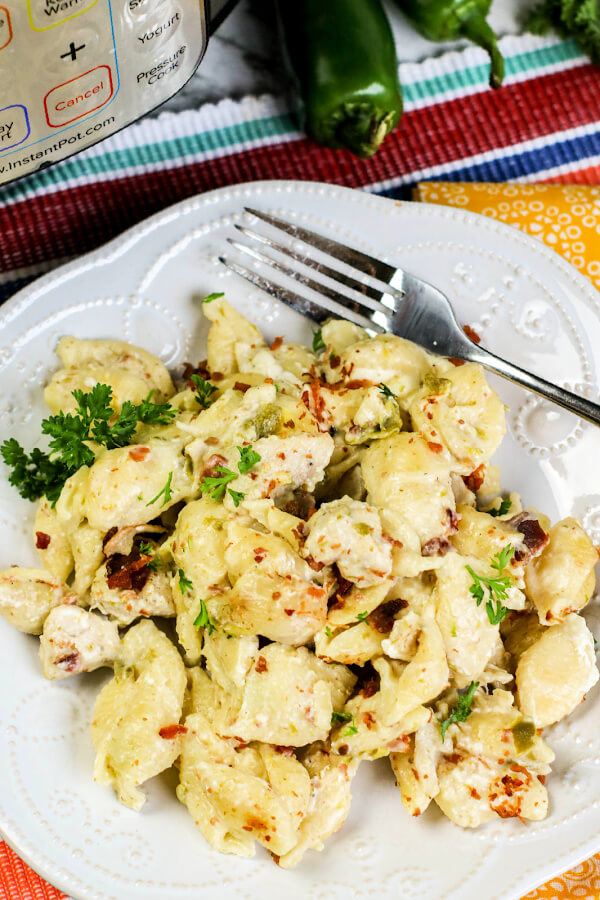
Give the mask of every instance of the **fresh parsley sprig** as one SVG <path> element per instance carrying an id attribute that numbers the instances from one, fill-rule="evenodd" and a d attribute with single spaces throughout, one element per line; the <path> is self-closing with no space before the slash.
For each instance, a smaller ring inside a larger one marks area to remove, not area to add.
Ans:
<path id="1" fill-rule="evenodd" d="M 494 517 L 504 516 L 508 513 L 512 505 L 511 500 L 507 498 L 502 500 L 498 508 L 492 508 L 487 510 L 488 514 Z"/>
<path id="2" fill-rule="evenodd" d="M 139 551 L 141 555 L 151 557 L 146 564 L 147 568 L 155 572 L 163 565 L 162 561 L 156 554 L 156 547 L 151 543 L 142 541 L 139 545 Z"/>
<path id="3" fill-rule="evenodd" d="M 322 334 L 322 329 L 319 328 L 313 332 L 312 348 L 314 353 L 319 353 L 326 349 L 326 345 L 323 339 Z"/>
<path id="4" fill-rule="evenodd" d="M 469 588 L 470 592 L 475 599 L 478 606 L 482 603 L 487 593 L 486 611 L 491 624 L 499 624 L 506 616 L 509 610 L 503 605 L 502 601 L 507 599 L 509 589 L 512 581 L 508 575 L 502 575 L 514 552 L 514 547 L 509 543 L 504 549 L 493 557 L 490 564 L 498 573 L 498 577 L 492 578 L 477 574 L 468 564 L 466 568 L 473 581 Z"/>
<path id="5" fill-rule="evenodd" d="M 469 717 L 472 711 L 471 707 L 475 693 L 480 683 L 472 681 L 464 693 L 459 693 L 458 703 L 451 711 L 449 716 L 440 723 L 441 735 L 442 741 L 445 739 L 446 731 L 451 724 L 463 722 Z"/>
<path id="6" fill-rule="evenodd" d="M 185 595 L 193 590 L 193 584 L 191 580 L 187 578 L 183 569 L 179 568 L 178 571 L 178 585 L 181 593 Z"/>
<path id="7" fill-rule="evenodd" d="M 195 397 L 196 401 L 202 409 L 207 409 L 213 403 L 214 399 L 212 396 L 218 389 L 209 381 L 196 374 L 192 374 L 190 378 L 196 388 Z"/>
<path id="8" fill-rule="evenodd" d="M 398 398 L 396 394 L 389 388 L 389 386 L 383 383 L 379 383 L 378 387 L 380 392 L 383 396 L 383 397 L 387 399 L 391 399 L 398 402 Z"/>
<path id="9" fill-rule="evenodd" d="M 162 509 L 171 499 L 173 491 L 172 492 L 171 484 L 174 472 L 172 470 L 168 476 L 165 484 L 158 494 L 146 504 L 147 507 L 152 505 L 162 497 L 164 498 L 160 505 Z"/>
<path id="10" fill-rule="evenodd" d="M 331 725 L 346 723 L 349 723 L 348 728 L 343 732 L 343 736 L 346 737 L 354 735 L 358 733 L 358 729 L 356 725 L 355 718 L 352 714 L 343 712 L 339 713 L 334 711 L 331 716 Z"/>
<path id="11" fill-rule="evenodd" d="M 249 445 L 244 447 L 238 446 L 237 449 L 240 454 L 240 459 L 237 464 L 238 469 L 237 473 L 224 466 L 216 466 L 214 470 L 216 474 L 212 476 L 205 476 L 200 483 L 201 493 L 210 495 L 216 502 L 223 499 L 227 490 L 233 501 L 235 507 L 238 508 L 245 495 L 226 486 L 237 478 L 239 474 L 245 474 L 262 459 L 260 455 Z"/>
<path id="12" fill-rule="evenodd" d="M 200 611 L 194 622 L 194 627 L 198 629 L 201 627 L 208 628 L 209 637 L 217 628 L 217 627 L 210 617 L 205 601 L 201 598 L 200 603 Z"/>
<path id="13" fill-rule="evenodd" d="M 203 298 L 202 303 L 209 303 L 224 296 L 224 292 L 214 292 Z"/>
<path id="14" fill-rule="evenodd" d="M 29 455 L 14 438 L 3 442 L 0 448 L 2 457 L 11 470 L 9 481 L 25 499 L 34 500 L 44 495 L 55 504 L 66 481 L 82 466 L 94 464 L 95 455 L 89 443 L 94 442 L 110 449 L 126 446 L 133 438 L 138 422 L 149 424 L 168 424 L 177 412 L 168 404 L 156 404 L 151 401 L 152 391 L 139 405 L 125 400 L 117 417 L 111 405 L 113 397 L 110 385 L 98 383 L 87 394 L 78 388 L 71 393 L 77 404 L 74 412 L 60 412 L 42 420 L 42 432 L 50 437 L 48 453 L 35 448 Z"/>

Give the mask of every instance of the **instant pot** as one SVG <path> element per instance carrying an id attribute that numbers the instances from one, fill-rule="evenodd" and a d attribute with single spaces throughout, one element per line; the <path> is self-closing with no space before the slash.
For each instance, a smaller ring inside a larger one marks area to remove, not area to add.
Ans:
<path id="1" fill-rule="evenodd" d="M 236 0 L 0 0 L 0 184 L 6 183 L 65 158 L 100 141 L 154 109 L 182 88 L 198 67 L 204 55 L 210 34 L 234 5 Z"/>

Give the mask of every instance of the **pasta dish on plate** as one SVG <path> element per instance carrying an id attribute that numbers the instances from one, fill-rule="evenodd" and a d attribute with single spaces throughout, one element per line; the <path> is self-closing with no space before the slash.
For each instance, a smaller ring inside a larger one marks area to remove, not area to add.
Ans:
<path id="1" fill-rule="evenodd" d="M 20 631 L 40 636 L 39 654 L 45 678 L 60 679 L 106 666 L 115 672 L 96 698 L 91 727 L 97 783 L 111 785 L 120 801 L 138 811 L 145 802 L 143 783 L 174 765 L 178 771 L 177 795 L 210 845 L 223 852 L 251 856 L 258 841 L 282 867 L 293 867 L 341 826 L 349 812 L 352 780 L 360 764 L 388 756 L 406 812 L 421 816 L 432 801 L 458 826 L 473 828 L 495 818 L 543 819 L 548 813 L 547 779 L 554 756 L 543 730 L 572 713 L 598 679 L 593 637 L 580 613 L 594 591 L 595 546 L 573 517 L 552 524 L 543 513 L 523 505 L 517 493 L 502 493 L 498 469 L 490 461 L 505 432 L 505 409 L 478 365 L 437 357 L 394 335 L 372 336 L 348 321 L 331 320 L 315 333 L 312 349 L 277 337 L 269 347 L 256 328 L 218 294 L 207 297 L 202 308 L 211 322 L 206 360 L 174 379 L 159 360 L 143 349 L 115 340 L 60 339 L 56 350 L 61 364 L 44 391 L 50 414 L 41 424 L 49 449 L 27 451 L 12 437 L 0 448 L 12 483 L 26 499 L 38 501 L 33 531 L 41 568 L 12 567 L 0 573 L 0 614 Z"/>

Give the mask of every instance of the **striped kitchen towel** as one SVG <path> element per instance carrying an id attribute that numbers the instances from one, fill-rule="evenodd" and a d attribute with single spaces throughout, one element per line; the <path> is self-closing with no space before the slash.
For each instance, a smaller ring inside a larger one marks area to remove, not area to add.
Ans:
<path id="1" fill-rule="evenodd" d="M 0 189 L 0 303 L 31 279 L 66 260 L 102 244 L 136 222 L 185 197 L 217 187 L 260 178 L 316 180 L 362 188 L 389 197 L 408 198 L 415 183 L 426 180 L 477 181 L 540 181 L 600 183 L 600 74 L 577 49 L 573 42 L 527 35 L 503 39 L 507 73 L 505 85 L 495 93 L 487 88 L 488 68 L 484 51 L 474 48 L 417 63 L 400 65 L 406 109 L 400 126 L 374 158 L 360 161 L 346 152 L 321 149 L 299 132 L 295 111 L 283 98 L 269 96 L 232 101 L 178 114 L 165 114 L 132 126 L 95 147 L 56 166 Z"/>

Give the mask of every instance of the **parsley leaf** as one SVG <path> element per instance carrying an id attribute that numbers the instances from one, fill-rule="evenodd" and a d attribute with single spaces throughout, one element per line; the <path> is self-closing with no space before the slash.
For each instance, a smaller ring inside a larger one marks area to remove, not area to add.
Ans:
<path id="1" fill-rule="evenodd" d="M 463 722 L 469 717 L 472 711 L 471 707 L 475 692 L 479 686 L 480 682 L 471 682 L 469 686 L 464 693 L 459 693 L 458 703 L 451 711 L 449 716 L 440 723 L 442 741 L 445 739 L 446 731 L 451 724 Z"/>
<path id="2" fill-rule="evenodd" d="M 205 602 L 202 598 L 200 601 L 200 611 L 194 622 L 194 627 L 198 629 L 201 627 L 208 628 L 209 636 L 216 630 L 216 626 L 211 619 Z"/>
<path id="3" fill-rule="evenodd" d="M 178 571 L 178 585 L 181 592 L 184 595 L 193 590 L 193 584 L 191 580 L 186 577 L 183 569 L 179 568 Z"/>
<path id="4" fill-rule="evenodd" d="M 138 422 L 167 424 L 177 412 L 168 404 L 155 404 L 151 402 L 152 391 L 140 405 L 125 400 L 117 417 L 111 405 L 113 397 L 110 385 L 98 383 L 87 393 L 78 388 L 71 393 L 77 403 L 74 413 L 60 412 L 42 420 L 42 433 L 50 436 L 49 453 L 35 449 L 28 455 L 15 439 L 6 440 L 0 449 L 5 462 L 13 470 L 8 480 L 25 499 L 34 500 L 45 494 L 54 505 L 66 480 L 83 466 L 91 466 L 96 457 L 88 442 L 93 441 L 111 449 L 126 446 L 134 435 Z"/>
<path id="5" fill-rule="evenodd" d="M 331 638 L 332 637 L 332 633 L 330 627 L 328 626 L 326 626 L 324 630 L 327 637 Z"/>
<path id="6" fill-rule="evenodd" d="M 165 484 L 156 496 L 146 504 L 146 508 L 147 507 L 155 503 L 160 497 L 164 495 L 163 501 L 161 504 L 161 508 L 167 504 L 170 500 L 172 495 L 171 484 L 173 476 L 173 472 L 171 471 L 168 476 Z"/>
<path id="7" fill-rule="evenodd" d="M 200 491 L 210 496 L 216 501 L 222 500 L 224 496 L 227 485 L 239 476 L 234 472 L 229 469 L 222 466 L 217 466 L 214 471 L 219 475 L 204 477 L 200 484 Z"/>
<path id="8" fill-rule="evenodd" d="M 380 383 L 378 386 L 380 392 L 385 398 L 390 399 L 397 401 L 398 399 L 397 395 L 384 383 Z"/>
<path id="9" fill-rule="evenodd" d="M 202 303 L 209 303 L 216 299 L 220 298 L 224 296 L 224 292 L 216 292 L 210 294 L 202 300 Z"/>
<path id="10" fill-rule="evenodd" d="M 196 387 L 195 398 L 197 402 L 202 409 L 207 409 L 212 403 L 214 399 L 210 399 L 212 394 L 216 392 L 217 388 L 213 384 L 196 374 L 193 374 L 189 377 Z"/>
<path id="11" fill-rule="evenodd" d="M 343 733 L 343 736 L 346 737 L 352 736 L 358 733 L 358 728 L 357 728 L 354 716 L 352 716 L 349 725 Z"/>
<path id="12" fill-rule="evenodd" d="M 5 463 L 12 471 L 9 477 L 9 483 L 15 487 L 24 499 L 32 501 L 44 495 L 55 505 L 66 480 L 74 473 L 75 469 L 65 465 L 62 461 L 51 459 L 50 455 L 36 448 L 28 455 L 15 438 L 11 438 L 3 442 L 0 452 Z"/>
<path id="13" fill-rule="evenodd" d="M 508 615 L 508 610 L 501 602 L 507 598 L 511 582 L 510 576 L 502 574 L 514 552 L 514 547 L 509 544 L 500 552 L 493 557 L 490 564 L 498 573 L 498 577 L 492 578 L 477 574 L 469 565 L 465 567 L 474 581 L 469 588 L 470 593 L 475 599 L 478 606 L 482 603 L 487 593 L 486 611 L 491 624 L 498 624 Z"/>
<path id="14" fill-rule="evenodd" d="M 156 547 L 151 543 L 142 541 L 139 545 L 139 549 L 140 555 L 152 557 L 146 563 L 147 568 L 152 571 L 156 571 L 164 564 L 155 554 Z"/>
<path id="15" fill-rule="evenodd" d="M 358 621 L 364 622 L 366 621 L 368 617 L 368 613 L 366 612 L 359 612 L 356 617 Z"/>
<path id="16" fill-rule="evenodd" d="M 238 469 L 241 474 L 245 474 L 257 463 L 261 460 L 260 454 L 253 450 L 251 445 L 244 447 L 236 447 L 240 454 L 240 460 L 238 463 Z"/>
<path id="17" fill-rule="evenodd" d="M 494 517 L 504 516 L 508 513 L 512 505 L 511 499 L 503 499 L 500 504 L 499 508 L 494 508 L 487 510 L 488 514 Z"/>
<path id="18" fill-rule="evenodd" d="M 170 423 L 176 414 L 176 410 L 168 403 L 161 404 L 151 402 L 151 397 L 154 392 L 152 389 L 148 395 L 136 408 L 139 421 L 148 424 L 153 424 L 166 425 Z"/>
<path id="19" fill-rule="evenodd" d="M 331 715 L 331 724 L 341 723 L 350 721 L 354 718 L 350 713 L 338 712 L 333 711 Z"/>
<path id="20" fill-rule="evenodd" d="M 245 494 L 242 492 L 235 491 L 229 487 L 228 492 L 232 499 L 234 504 L 235 508 L 239 507 L 241 501 L 245 498 Z"/>
<path id="21" fill-rule="evenodd" d="M 322 330 L 320 328 L 313 332 L 312 348 L 315 353 L 319 353 L 326 349 L 326 345 L 322 336 Z"/>

